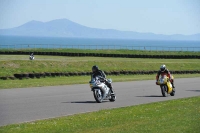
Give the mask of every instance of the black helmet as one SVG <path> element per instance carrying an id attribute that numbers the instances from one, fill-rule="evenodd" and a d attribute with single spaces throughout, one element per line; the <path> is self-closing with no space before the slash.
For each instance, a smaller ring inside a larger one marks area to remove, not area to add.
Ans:
<path id="1" fill-rule="evenodd" d="M 99 70 L 98 66 L 95 65 L 92 67 L 92 71 L 93 73 L 98 71 Z"/>
<path id="2" fill-rule="evenodd" d="M 164 64 L 160 66 L 160 71 L 163 72 L 166 70 L 166 64 L 165 66 Z"/>

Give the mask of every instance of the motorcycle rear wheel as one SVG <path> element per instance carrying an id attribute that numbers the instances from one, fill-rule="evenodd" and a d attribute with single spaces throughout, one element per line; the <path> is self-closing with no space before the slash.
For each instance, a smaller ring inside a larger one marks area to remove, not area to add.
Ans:
<path id="1" fill-rule="evenodd" d="M 172 96 L 176 95 L 175 94 L 175 88 L 173 88 L 173 91 L 169 94 Z"/>
<path id="2" fill-rule="evenodd" d="M 112 102 L 114 102 L 116 100 L 116 96 L 114 95 L 113 94 L 109 100 Z"/>

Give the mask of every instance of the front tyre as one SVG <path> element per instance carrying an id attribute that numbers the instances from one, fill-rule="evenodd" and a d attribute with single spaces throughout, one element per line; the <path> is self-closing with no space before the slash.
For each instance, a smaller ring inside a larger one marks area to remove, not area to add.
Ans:
<path id="1" fill-rule="evenodd" d="M 95 99 L 97 103 L 102 103 L 103 99 L 102 98 L 102 92 L 99 90 L 93 90 L 93 94 Z"/>
<path id="2" fill-rule="evenodd" d="M 161 87 L 161 92 L 163 96 L 163 97 L 167 97 L 168 96 L 167 91 L 168 89 L 166 85 L 159 86 Z"/>

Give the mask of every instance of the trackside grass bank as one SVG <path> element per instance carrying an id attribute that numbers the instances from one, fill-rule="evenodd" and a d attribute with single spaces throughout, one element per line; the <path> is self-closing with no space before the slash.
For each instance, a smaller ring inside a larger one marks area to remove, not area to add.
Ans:
<path id="1" fill-rule="evenodd" d="M 62 56 L 79 57 L 104 57 L 123 58 L 146 58 L 163 59 L 200 59 L 200 56 L 198 52 L 192 52 L 195 54 L 190 54 L 190 51 L 187 55 L 187 53 L 184 55 L 180 55 L 183 53 L 181 53 L 178 55 L 170 54 L 170 51 L 169 54 L 163 54 L 162 52 L 159 54 L 154 54 L 155 51 L 153 51 L 153 54 L 148 54 L 150 53 L 145 54 L 145 52 L 142 54 L 136 54 L 138 53 L 133 54 L 129 53 L 128 55 L 128 50 L 126 54 L 111 53 L 95 53 L 97 52 L 92 53 L 72 52 L 39 52 L 38 51 L 34 52 L 35 55 L 39 55 L 56 56 Z M 0 51 L 0 55 L 31 55 L 29 54 L 33 52 L 28 51 Z"/>
<path id="2" fill-rule="evenodd" d="M 132 50 L 120 49 L 116 50 L 112 49 L 103 49 L 105 50 L 97 49 L 91 49 L 93 50 L 87 49 L 72 49 L 62 48 L 58 49 L 54 48 L 53 49 L 37 48 L 33 49 L 29 48 L 30 49 L 0 49 L 0 52 L 9 51 L 14 52 L 18 51 L 33 52 L 60 52 L 77 53 L 95 53 L 112 54 L 130 54 L 147 55 L 200 55 L 200 52 L 198 51 L 194 52 L 188 51 L 158 51 L 154 50 L 150 51 L 146 50 Z"/>
<path id="3" fill-rule="evenodd" d="M 107 49 L 103 50 L 99 50 L 93 49 L 95 50 L 83 49 L 64 49 L 66 48 L 59 49 L 53 48 L 55 49 L 46 49 L 40 48 L 36 48 L 34 49 L 15 49 L 17 50 L 13 49 L 0 49 L 0 52 L 10 51 L 13 52 L 21 51 L 28 52 L 60 52 L 77 53 L 95 53 L 112 54 L 128 54 L 145 55 L 200 55 L 200 52 L 198 51 L 194 52 L 188 51 L 156 51 L 140 50 L 126 50 L 122 49 L 118 50 Z"/>
<path id="4" fill-rule="evenodd" d="M 92 57 L 76 57 L 54 56 L 36 56 L 35 55 L 36 59 L 32 61 L 27 58 L 30 56 L 22 55 L 0 55 L 0 77 L 3 76 L 13 76 L 13 74 L 18 73 L 16 74 L 25 73 L 34 73 L 57 72 L 91 72 L 91 68 L 93 65 L 97 65 L 103 70 L 107 72 L 118 71 L 150 71 L 159 70 L 160 65 L 162 64 L 166 64 L 167 68 L 172 71 L 173 70 L 179 70 L 177 71 L 184 70 L 200 70 L 200 63 L 199 59 L 152 59 L 130 58 L 114 58 Z"/>
<path id="5" fill-rule="evenodd" d="M 199 97 L 195 97 L 183 99 L 166 101 L 127 107 L 115 109 L 105 110 L 89 113 L 80 114 L 69 116 L 45 120 L 36 121 L 27 123 L 10 125 L 6 126 L 0 127 L 0 132 L 3 133 L 48 133 L 81 133 L 100 133 L 104 132 L 123 133 L 135 133 L 133 132 L 142 133 L 166 133 L 170 132 L 183 133 L 199 133 L 200 129 L 200 105 L 199 107 L 200 95 Z"/>
<path id="6" fill-rule="evenodd" d="M 13 80 L 0 80 L 0 89 L 18 88 L 34 87 L 51 86 L 63 85 L 78 84 L 88 84 L 89 81 L 91 77 L 89 76 L 72 76 L 68 77 L 55 77 L 57 78 L 51 77 L 36 79 L 27 79 L 17 80 L 19 79 Z M 128 81 L 145 80 L 155 80 L 155 74 L 153 75 L 127 75 L 111 76 L 107 76 L 107 78 L 112 78 L 113 82 L 121 82 Z M 174 74 L 175 80 L 177 79 L 175 78 L 185 78 L 200 77 L 200 74 Z"/>

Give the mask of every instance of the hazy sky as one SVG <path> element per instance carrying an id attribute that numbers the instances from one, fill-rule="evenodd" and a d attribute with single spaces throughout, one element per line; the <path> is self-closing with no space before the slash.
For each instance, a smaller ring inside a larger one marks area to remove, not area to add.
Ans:
<path id="1" fill-rule="evenodd" d="M 126 31 L 149 32 L 160 34 L 193 34 L 200 33 L 200 0 L 0 0 L 0 29 L 16 27 L 25 23 L 32 20 L 36 20 L 45 22 L 56 19 L 65 18 L 70 19 L 70 20 L 89 27 L 97 28 L 110 29 L 114 29 Z"/>

